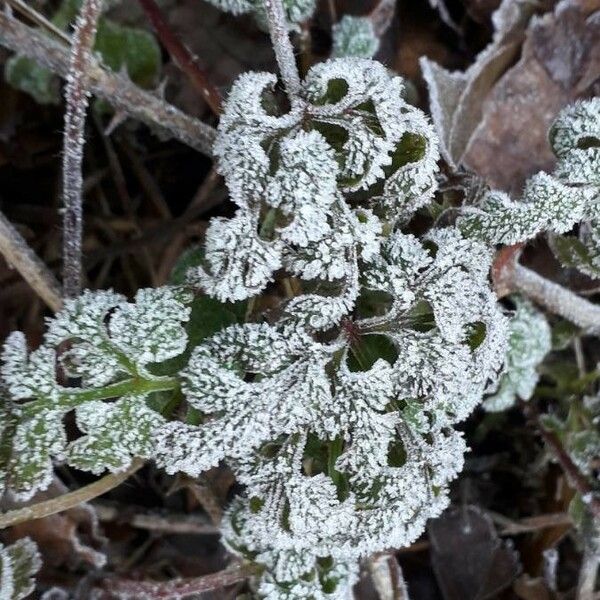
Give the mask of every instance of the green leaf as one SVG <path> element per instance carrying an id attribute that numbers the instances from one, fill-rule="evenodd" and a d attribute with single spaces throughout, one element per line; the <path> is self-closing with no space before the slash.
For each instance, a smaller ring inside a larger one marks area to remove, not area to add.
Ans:
<path id="1" fill-rule="evenodd" d="M 41 559 L 35 543 L 29 538 L 24 538 L 9 546 L 0 545 L 0 599 L 5 600 L 20 600 L 27 597 L 34 591 L 35 585 L 33 577 L 41 567 Z"/>
<path id="2" fill-rule="evenodd" d="M 103 62 L 114 71 L 118 71 L 124 67 L 127 71 L 130 78 L 137 84 L 143 87 L 151 87 L 156 84 L 160 73 L 161 59 L 161 53 L 160 48 L 153 35 L 146 31 L 141 29 L 124 26 L 114 23 L 107 19 L 102 19 L 99 24 L 95 46 L 95 50 L 100 53 Z"/>
<path id="3" fill-rule="evenodd" d="M 6 82 L 14 88 L 30 95 L 40 104 L 47 105 L 51 104 L 56 105 L 60 103 L 60 88 L 58 78 L 46 69 L 40 66 L 34 61 L 24 56 L 17 55 L 8 59 L 5 65 L 4 74 Z"/>

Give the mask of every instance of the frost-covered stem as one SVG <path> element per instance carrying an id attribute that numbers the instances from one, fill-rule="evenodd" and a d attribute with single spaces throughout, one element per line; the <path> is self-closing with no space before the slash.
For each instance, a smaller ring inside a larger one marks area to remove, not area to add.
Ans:
<path id="1" fill-rule="evenodd" d="M 217 115 L 221 114 L 222 104 L 222 98 L 218 89 L 211 83 L 207 72 L 199 66 L 196 59 L 175 33 L 168 23 L 163 13 L 154 0 L 138 0 L 151 23 L 158 37 L 174 61 L 185 74 L 194 87 L 204 99 L 213 112 Z"/>
<path id="2" fill-rule="evenodd" d="M 283 6 L 281 0 L 265 0 L 265 8 L 268 20 L 271 39 L 282 79 L 284 83 L 291 101 L 293 102 L 297 100 L 299 96 L 300 86 L 300 77 L 294 54 L 294 50 L 289 37 L 287 22 Z"/>
<path id="3" fill-rule="evenodd" d="M 558 284 L 546 279 L 530 269 L 519 264 L 520 246 L 512 246 L 501 249 L 495 260 L 492 272 L 495 285 L 500 296 L 512 292 L 519 292 L 542 306 L 551 312 L 558 315 L 580 327 L 591 332 L 596 332 L 600 330 L 600 307 L 588 301 L 569 290 Z"/>
<path id="4" fill-rule="evenodd" d="M 525 415 L 535 426 L 539 434 L 567 477 L 570 484 L 581 496 L 584 502 L 595 518 L 600 518 L 600 497 L 597 490 L 593 489 L 588 479 L 579 469 L 568 454 L 557 435 L 552 431 L 548 430 L 541 421 L 534 407 L 528 402 L 521 401 L 519 404 Z"/>
<path id="5" fill-rule="evenodd" d="M 70 297 L 76 296 L 80 293 L 82 285 L 82 253 L 83 219 L 82 197 L 83 179 L 82 173 L 83 151 L 85 140 L 84 132 L 88 102 L 88 76 L 99 17 L 102 12 L 103 0 L 83 0 L 74 30 L 65 97 L 66 107 L 63 141 L 63 282 L 65 296 Z"/>
<path id="6" fill-rule="evenodd" d="M 47 517 L 62 512 L 98 497 L 106 493 L 119 485 L 140 469 L 144 465 L 143 460 L 135 459 L 127 469 L 121 472 L 110 474 L 91 484 L 74 491 L 55 498 L 8 512 L 0 515 L 0 529 L 5 528 L 29 521 Z"/>
<path id="7" fill-rule="evenodd" d="M 380 600 L 410 600 L 405 580 L 401 569 L 395 556 L 389 553 L 383 553 L 373 556 L 369 561 L 369 570 L 375 587 L 378 593 Z"/>
<path id="8" fill-rule="evenodd" d="M 567 289 L 542 277 L 533 271 L 521 265 L 515 265 L 512 280 L 515 291 L 519 291 L 543 306 L 549 311 L 558 315 L 587 330 L 596 331 L 600 329 L 600 307 L 584 299 Z"/>
<path id="9" fill-rule="evenodd" d="M 199 120 L 185 114 L 156 95 L 146 91 L 133 84 L 127 76 L 106 71 L 95 60 L 89 69 L 89 90 L 95 95 L 105 100 L 117 110 L 142 122 L 154 129 L 158 129 L 168 137 L 173 138 L 208 156 L 212 156 L 212 146 L 216 134 L 215 129 Z M 0 11 L 0 45 L 33 60 L 61 77 L 67 77 L 69 70 L 69 53 L 65 46 L 35 29 L 24 24 L 4 12 Z"/>
<path id="10" fill-rule="evenodd" d="M 142 581 L 119 579 L 105 579 L 104 588 L 112 594 L 152 600 L 179 598 L 214 590 L 221 589 L 230 585 L 243 581 L 249 577 L 256 575 L 260 572 L 259 568 L 252 564 L 240 564 L 216 573 L 194 578 L 168 581 L 164 582 Z"/>
<path id="11" fill-rule="evenodd" d="M 0 211 L 0 251 L 9 265 L 15 268 L 46 304 L 55 312 L 61 308 L 62 304 L 60 284 L 42 261 L 30 247 L 25 240 Z"/>
<path id="12" fill-rule="evenodd" d="M 579 576 L 576 599 L 579 600 L 594 600 L 596 597 L 595 591 L 598 572 L 600 564 L 600 556 L 597 551 L 586 547 L 583 558 Z"/>

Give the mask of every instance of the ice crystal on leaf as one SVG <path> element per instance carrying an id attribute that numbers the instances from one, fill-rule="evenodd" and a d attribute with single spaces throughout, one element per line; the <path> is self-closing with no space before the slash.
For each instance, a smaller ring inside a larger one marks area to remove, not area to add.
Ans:
<path id="1" fill-rule="evenodd" d="M 344 15 L 340 20 L 333 28 L 333 42 L 332 55 L 335 57 L 347 57 L 372 58 L 379 48 L 379 39 L 375 32 L 372 20 L 367 17 L 357 17 L 348 15 Z"/>
<path id="2" fill-rule="evenodd" d="M 403 79 L 391 75 L 383 65 L 367 59 L 339 58 L 312 67 L 302 85 L 299 100 L 288 110 L 283 108 L 275 91 L 276 77 L 268 73 L 245 73 L 234 83 L 226 104 L 214 150 L 234 202 L 240 207 L 232 220 L 215 220 L 207 233 L 205 264 L 190 274 L 190 281 L 221 300 L 239 300 L 261 293 L 280 267 L 314 286 L 314 293 L 291 301 L 288 312 L 318 330 L 338 324 L 345 313 L 351 310 L 357 298 L 359 261 L 368 261 L 378 253 L 383 220 L 389 224 L 402 223 L 430 200 L 435 186 L 437 143 L 431 126 L 422 113 L 403 101 Z M 356 208 L 356 200 L 367 199 L 362 208 Z"/>
<path id="3" fill-rule="evenodd" d="M 596 230 L 600 215 L 600 97 L 575 103 L 562 111 L 552 127 L 549 136 L 552 147 L 558 159 L 554 174 L 540 172 L 527 182 L 521 201 L 517 202 L 510 199 L 508 195 L 499 191 L 490 191 L 479 206 L 467 208 L 459 223 L 461 230 L 467 235 L 482 238 L 492 243 L 513 244 L 527 240 L 542 232 L 567 233 L 579 222 L 590 222 L 582 231 Z M 570 238 L 560 238 L 553 244 L 560 259 L 564 258 L 569 266 L 576 266 L 580 263 L 583 271 L 594 276 L 600 273 L 596 268 L 597 250 L 594 242 L 584 233 L 582 239 Z"/>
<path id="4" fill-rule="evenodd" d="M 24 538 L 9 546 L 0 545 L 0 599 L 5 600 L 20 600 L 30 595 L 33 591 L 35 586 L 33 577 L 41 567 L 41 560 L 35 543 L 29 538 Z"/>
<path id="5" fill-rule="evenodd" d="M 513 297 L 516 309 L 510 321 L 509 330 L 509 346 L 505 366 L 505 371 L 499 381 L 497 391 L 485 400 L 484 405 L 485 409 L 492 412 L 501 411 L 511 407 L 516 401 L 517 397 L 523 400 L 530 400 L 539 379 L 536 369 L 551 349 L 551 332 L 550 327 L 544 315 L 528 300 L 518 297 Z"/>
<path id="6" fill-rule="evenodd" d="M 139 290 L 133 304 L 114 292 L 85 292 L 78 298 L 66 301 L 64 309 L 48 322 L 48 329 L 43 345 L 29 355 L 23 334 L 16 332 L 10 335 L 4 346 L 1 371 L 5 398 L 2 404 L 0 466 L 3 473 L 3 486 L 20 499 L 28 499 L 36 492 L 47 488 L 52 478 L 52 458 L 66 461 L 76 467 L 100 474 L 105 468 L 116 472 L 127 467 L 134 456 L 150 457 L 153 445 L 151 433 L 163 418 L 147 406 L 146 399 L 151 393 L 173 389 L 174 380 L 152 374 L 152 367 L 178 355 L 185 350 L 188 338 L 183 326 L 190 316 L 190 294 L 179 288 L 164 287 L 153 290 Z M 63 423 L 64 415 L 75 410 L 76 421 L 84 436 L 74 440 L 68 440 Z M 57 370 L 60 366 L 67 376 L 80 379 L 82 387 L 72 387 L 59 381 Z"/>
<path id="7" fill-rule="evenodd" d="M 266 25 L 266 18 L 263 0 L 206 0 L 221 10 L 237 15 L 249 13 L 253 13 L 261 25 Z M 309 18 L 314 12 L 316 3 L 315 0 L 281 0 L 290 26 L 292 29 L 299 23 Z"/>

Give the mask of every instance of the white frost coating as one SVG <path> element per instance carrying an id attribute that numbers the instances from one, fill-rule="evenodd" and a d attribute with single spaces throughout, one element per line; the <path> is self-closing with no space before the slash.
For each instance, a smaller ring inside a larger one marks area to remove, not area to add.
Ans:
<path id="1" fill-rule="evenodd" d="M 507 323 L 487 282 L 492 253 L 486 244 L 464 238 L 456 229 L 433 230 L 422 240 L 397 230 L 384 232 L 381 221 L 366 210 L 351 211 L 339 202 L 333 219 L 346 219 L 345 225 L 331 228 L 345 233 L 338 241 L 340 278 L 331 281 L 332 294 L 303 293 L 288 303 L 284 317 L 274 324 L 235 325 L 221 331 L 196 348 L 185 372 L 183 389 L 188 403 L 205 416 L 199 427 L 172 421 L 157 430 L 158 463 L 170 472 L 184 471 L 194 476 L 224 460 L 247 490 L 228 510 L 223 536 L 231 549 L 268 567 L 257 586 L 258 596 L 278 600 L 311 594 L 316 598 L 347 598 L 360 559 L 386 547 L 408 545 L 422 533 L 427 519 L 439 514 L 447 504 L 447 486 L 461 469 L 465 445 L 461 435 L 451 427 L 468 416 L 500 373 L 506 351 Z M 361 290 L 389 294 L 388 311 L 361 319 L 356 303 Z M 391 349 L 389 359 L 362 364 L 361 345 L 370 345 L 371 335 L 385 338 Z M 332 322 L 343 323 L 329 344 L 318 343 L 314 331 L 329 328 Z M 328 250 L 325 237 L 320 247 L 322 253 Z"/>
<path id="2" fill-rule="evenodd" d="M 2 355 L 2 387 L 7 396 L 0 406 L 0 440 L 7 453 L 0 465 L 2 490 L 6 489 L 20 500 L 28 499 L 51 483 L 53 474 L 52 458 L 63 460 L 81 469 L 100 474 L 105 468 L 115 472 L 126 468 L 134 457 L 150 457 L 153 447 L 151 433 L 163 419 L 147 406 L 145 399 L 147 387 L 166 385 L 165 379 L 151 374 L 148 367 L 179 355 L 185 350 L 188 338 L 183 325 L 189 319 L 191 295 L 180 288 L 165 287 L 153 290 L 139 290 L 134 303 L 128 303 L 124 297 L 110 292 L 84 292 L 79 298 L 67 300 L 63 310 L 49 321 L 44 344 L 29 355 L 22 332 L 13 332 L 5 342 Z M 75 408 L 79 429 L 86 435 L 69 444 L 63 426 L 64 416 Z M 81 378 L 82 387 L 67 387 L 58 383 L 56 368 L 58 347 L 64 348 L 66 342 L 68 346 L 59 358 L 68 376 Z M 125 396 L 113 403 L 103 402 L 141 387 L 142 393 Z M 116 384 L 106 391 L 103 386 Z"/>
<path id="3" fill-rule="evenodd" d="M 567 233 L 579 222 L 591 222 L 592 229 L 600 216 L 600 97 L 577 102 L 562 111 L 551 128 L 549 136 L 553 149 L 559 160 L 553 175 L 542 172 L 535 175 L 527 182 L 521 201 L 512 201 L 505 192 L 491 191 L 485 196 L 479 206 L 466 208 L 458 223 L 463 233 L 494 243 L 513 244 L 527 240 L 542 232 Z M 585 237 L 586 225 L 579 240 L 572 238 L 560 238 L 554 246 L 557 251 L 557 256 L 569 266 L 581 267 L 583 271 L 598 277 L 593 255 L 597 253 L 595 242 Z"/>
<path id="4" fill-rule="evenodd" d="M 402 100 L 403 79 L 392 76 L 384 66 L 369 59 L 339 58 L 313 66 L 300 86 L 299 98 L 286 113 L 282 110 L 275 92 L 276 77 L 268 73 L 244 73 L 234 84 L 226 103 L 214 149 L 233 201 L 241 208 L 231 220 L 214 219 L 207 233 L 205 265 L 191 272 L 188 279 L 219 300 L 239 300 L 259 294 L 272 279 L 275 271 L 281 268 L 319 289 L 290 303 L 289 313 L 316 329 L 326 329 L 339 323 L 354 305 L 357 295 L 357 261 L 369 261 L 378 255 L 383 219 L 391 226 L 405 221 L 430 200 L 436 185 L 437 142 L 431 125 L 422 113 Z M 351 208 L 349 201 L 356 194 L 368 195 L 369 208 Z"/>
<path id="5" fill-rule="evenodd" d="M 266 18 L 263 0 L 206 0 L 221 10 L 237 15 L 251 13 L 255 15 L 261 25 L 266 24 Z M 297 24 L 309 18 L 314 12 L 316 3 L 315 0 L 282 0 L 282 2 L 290 28 L 295 28 Z"/>
<path id="6" fill-rule="evenodd" d="M 536 309 L 532 303 L 525 299 L 518 297 L 513 297 L 516 307 L 515 313 L 510 320 L 509 331 L 509 344 L 504 373 L 499 381 L 498 387 L 494 394 L 486 399 L 483 405 L 485 409 L 491 412 L 506 410 L 515 404 L 517 397 L 523 400 L 530 400 L 539 379 L 536 369 L 551 349 L 551 332 L 550 327 L 543 313 Z"/>
<path id="7" fill-rule="evenodd" d="M 332 30 L 333 39 L 332 56 L 338 58 L 343 57 L 372 58 L 376 53 L 379 47 L 379 39 L 376 35 L 372 20 L 367 17 L 357 17 L 348 15 L 344 15 L 339 22 L 335 24 Z"/>
<path id="8" fill-rule="evenodd" d="M 28 537 L 19 540 L 10 546 L 0 545 L 0 599 L 5 600 L 20 600 L 30 595 L 35 589 L 34 575 L 41 569 L 41 559 L 35 543 Z"/>

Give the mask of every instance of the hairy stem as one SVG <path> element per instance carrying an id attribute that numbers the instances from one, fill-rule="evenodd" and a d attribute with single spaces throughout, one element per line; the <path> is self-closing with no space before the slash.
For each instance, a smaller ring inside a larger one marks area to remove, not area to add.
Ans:
<path id="1" fill-rule="evenodd" d="M 103 0 L 84 0 L 79 13 L 74 30 L 65 97 L 66 107 L 63 142 L 63 282 L 64 292 L 67 297 L 77 296 L 81 292 L 82 282 L 82 249 L 83 227 L 82 189 L 83 185 L 82 167 L 85 138 L 84 132 L 88 102 L 88 76 L 99 18 L 102 12 Z"/>
<path id="2" fill-rule="evenodd" d="M 213 127 L 185 114 L 159 97 L 136 86 L 124 75 L 114 73 L 103 69 L 94 58 L 89 67 L 88 89 L 95 95 L 107 101 L 118 111 L 137 119 L 152 128 L 191 147 L 207 156 L 212 156 L 212 146 L 216 133 Z M 24 24 L 4 12 L 0 11 L 0 45 L 31 59 L 58 75 L 66 78 L 69 71 L 69 51 L 64 45 L 35 29 Z"/>
<path id="3" fill-rule="evenodd" d="M 0 251 L 9 265 L 15 268 L 46 304 L 55 312 L 61 309 L 62 303 L 62 291 L 57 280 L 38 256 L 29 246 L 25 240 L 0 211 Z"/>
<path id="4" fill-rule="evenodd" d="M 91 484 L 74 491 L 46 501 L 10 511 L 0 515 L 0 529 L 12 526 L 29 521 L 42 518 L 65 511 L 102 495 L 118 486 L 143 466 L 143 461 L 136 458 L 127 469 L 118 473 L 112 473 Z"/>
<path id="5" fill-rule="evenodd" d="M 241 564 L 216 573 L 195 578 L 176 580 L 164 582 L 128 580 L 124 579 L 105 579 L 103 588 L 112 594 L 118 595 L 122 594 L 128 597 L 146 598 L 152 600 L 186 597 L 192 595 L 223 588 L 242 581 L 260 572 L 257 566 L 250 564 Z"/>
<path id="6" fill-rule="evenodd" d="M 299 99 L 300 83 L 300 77 L 294 54 L 294 50 L 291 42 L 289 36 L 286 17 L 281 0 L 264 0 L 268 21 L 270 34 L 281 76 L 291 101 L 295 102 Z"/>
<path id="7" fill-rule="evenodd" d="M 220 115 L 222 108 L 222 98 L 218 89 L 210 82 L 207 72 L 199 66 L 196 59 L 175 33 L 168 23 L 163 13 L 154 0 L 138 0 L 151 23 L 158 37 L 176 64 L 185 74 L 191 83 L 204 99 L 215 115 Z"/>

